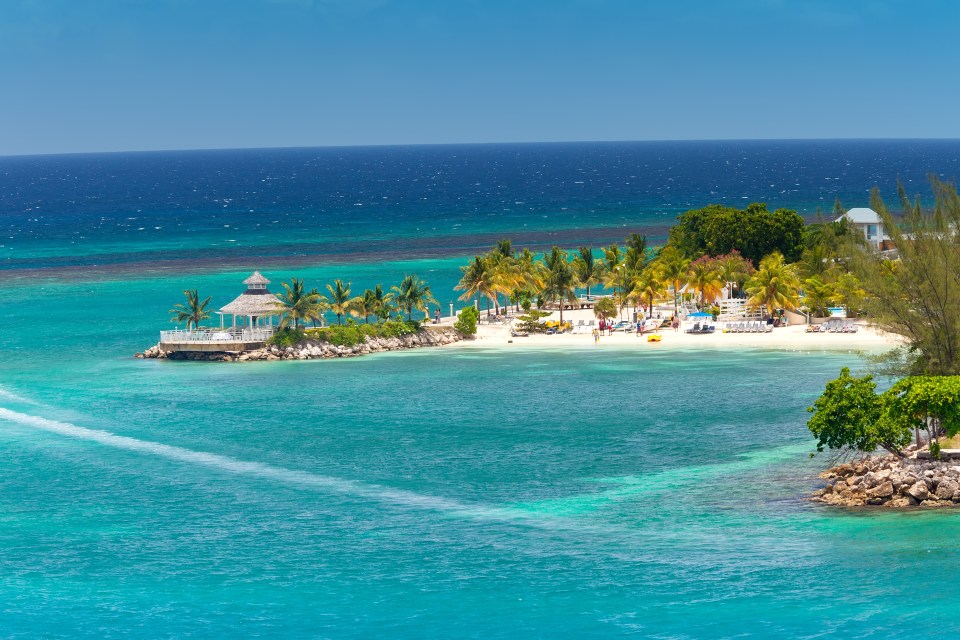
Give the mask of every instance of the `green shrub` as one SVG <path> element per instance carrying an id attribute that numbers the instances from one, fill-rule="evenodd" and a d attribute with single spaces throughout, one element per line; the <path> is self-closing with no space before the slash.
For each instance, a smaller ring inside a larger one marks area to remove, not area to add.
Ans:
<path id="1" fill-rule="evenodd" d="M 531 310 L 527 314 L 517 317 L 516 329 L 521 332 L 530 333 L 542 333 L 547 331 L 547 325 L 539 322 L 540 320 L 551 315 L 550 312 Z"/>
<path id="2" fill-rule="evenodd" d="M 311 329 L 307 331 L 307 337 L 339 346 L 355 346 L 363 343 L 366 337 L 377 338 L 393 338 L 415 333 L 419 330 L 419 322 L 397 321 L 385 321 L 381 324 L 355 324 L 338 325 L 317 329 Z"/>
<path id="3" fill-rule="evenodd" d="M 283 348 L 292 346 L 302 342 L 307 338 L 303 330 L 290 328 L 288 327 L 277 331 L 270 339 L 268 339 L 266 344 Z"/>
<path id="4" fill-rule="evenodd" d="M 474 306 L 468 306 L 463 308 L 454 324 L 454 328 L 461 333 L 465 335 L 475 335 L 477 331 L 477 322 L 480 314 Z"/>

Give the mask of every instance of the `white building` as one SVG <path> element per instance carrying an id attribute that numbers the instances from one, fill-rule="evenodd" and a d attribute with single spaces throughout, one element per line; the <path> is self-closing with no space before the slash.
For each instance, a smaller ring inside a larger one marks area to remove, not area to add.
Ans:
<path id="1" fill-rule="evenodd" d="M 838 222 L 845 218 L 853 227 L 861 232 L 869 243 L 874 247 L 878 249 L 883 249 L 882 244 L 890 239 L 884 230 L 882 222 L 878 214 L 873 210 L 869 208 L 853 208 L 837 219 Z"/>

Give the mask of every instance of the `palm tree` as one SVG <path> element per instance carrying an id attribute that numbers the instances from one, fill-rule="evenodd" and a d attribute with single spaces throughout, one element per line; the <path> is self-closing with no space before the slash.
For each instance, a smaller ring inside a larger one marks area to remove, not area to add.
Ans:
<path id="1" fill-rule="evenodd" d="M 729 253 L 723 255 L 716 258 L 717 265 L 720 269 L 720 279 L 733 285 L 732 289 L 743 289 L 743 283 L 752 276 L 755 270 L 749 260 L 740 255 L 740 252 L 735 249 Z M 733 292 L 731 289 L 729 297 L 733 297 Z"/>
<path id="2" fill-rule="evenodd" d="M 282 283 L 285 292 L 277 295 L 278 300 L 277 307 L 278 312 L 283 314 L 280 325 L 281 328 L 287 328 L 292 320 L 295 329 L 299 329 L 299 322 L 302 320 L 306 322 L 321 320 L 326 300 L 315 289 L 308 293 L 304 291 L 303 281 L 294 277 L 290 279 L 292 284 Z"/>
<path id="3" fill-rule="evenodd" d="M 349 281 L 345 286 L 342 280 L 336 279 L 332 285 L 328 284 L 326 286 L 331 295 L 329 300 L 330 308 L 337 316 L 338 321 L 338 325 L 342 325 L 342 316 L 346 313 L 350 313 L 355 303 L 355 298 L 350 298 L 351 289 Z"/>
<path id="4" fill-rule="evenodd" d="M 834 300 L 839 304 L 845 308 L 849 317 L 854 317 L 862 304 L 867 294 L 857 276 L 849 272 L 843 272 L 837 276 L 834 286 L 835 293 Z"/>
<path id="5" fill-rule="evenodd" d="M 813 316 L 825 316 L 827 312 L 827 306 L 833 299 L 835 294 L 833 284 L 825 282 L 818 276 L 812 276 L 803 281 L 803 302 L 809 311 Z"/>
<path id="6" fill-rule="evenodd" d="M 563 324 L 563 307 L 565 302 L 577 303 L 576 289 L 577 277 L 567 260 L 567 254 L 554 245 L 550 255 L 553 266 L 547 274 L 544 291 L 545 295 L 549 298 L 557 301 L 560 309 L 560 323 Z"/>
<path id="7" fill-rule="evenodd" d="M 187 322 L 186 327 L 188 331 L 193 327 L 198 328 L 201 321 L 210 318 L 209 312 L 206 308 L 213 296 L 208 296 L 204 301 L 199 301 L 197 290 L 193 290 L 185 290 L 183 292 L 187 299 L 187 304 L 178 303 L 168 312 L 176 315 L 171 318 L 171 322 Z"/>
<path id="8" fill-rule="evenodd" d="M 478 305 L 480 296 L 484 294 L 488 278 L 487 271 L 487 264 L 481 256 L 476 255 L 471 262 L 464 266 L 460 267 L 463 274 L 459 282 L 455 287 L 456 290 L 465 292 L 457 299 L 465 301 L 475 297 Z"/>
<path id="9" fill-rule="evenodd" d="M 504 257 L 513 257 L 512 242 L 509 238 L 505 238 L 498 241 L 492 252 L 500 255 Z"/>
<path id="10" fill-rule="evenodd" d="M 516 259 L 517 273 L 519 280 L 517 288 L 512 294 L 519 304 L 521 299 L 527 300 L 541 293 L 544 285 L 545 273 L 543 265 L 536 260 L 536 256 L 528 247 L 517 254 Z"/>
<path id="11" fill-rule="evenodd" d="M 353 311 L 364 318 L 364 323 L 369 324 L 369 316 L 375 314 L 376 304 L 377 304 L 374 290 L 366 289 L 363 294 L 364 295 L 358 297 L 353 307 Z"/>
<path id="12" fill-rule="evenodd" d="M 574 258 L 574 269 L 580 286 L 585 287 L 588 301 L 590 298 L 590 288 L 592 285 L 599 284 L 602 270 L 602 263 L 595 258 L 591 247 L 581 246 Z"/>
<path id="13" fill-rule="evenodd" d="M 760 267 L 748 283 L 745 289 L 750 296 L 747 304 L 753 307 L 762 307 L 772 314 L 777 307 L 792 310 L 798 306 L 800 282 L 794 266 L 786 264 L 784 257 L 781 253 L 775 252 L 761 259 Z"/>
<path id="14" fill-rule="evenodd" d="M 647 260 L 646 245 L 646 237 L 635 233 L 626 238 L 627 250 L 623 259 L 623 263 L 628 270 L 628 274 L 634 277 L 639 274 L 646 265 Z"/>
<path id="15" fill-rule="evenodd" d="M 378 319 L 382 321 L 387 319 L 394 308 L 393 301 L 394 297 L 392 293 L 383 291 L 382 285 L 378 284 L 373 291 L 373 299 L 372 312 Z"/>
<path id="16" fill-rule="evenodd" d="M 653 306 L 656 300 L 662 297 L 666 294 L 666 284 L 657 264 L 652 264 L 645 268 L 640 274 L 636 281 L 631 295 L 636 296 L 640 301 L 647 300 L 647 313 L 652 314 Z"/>
<path id="17" fill-rule="evenodd" d="M 723 287 L 723 283 L 718 266 L 714 260 L 705 255 L 690 264 L 687 281 L 695 290 L 700 292 L 700 304 L 701 308 L 708 302 L 713 302 L 720 294 Z"/>
<path id="18" fill-rule="evenodd" d="M 428 306 L 430 303 L 437 304 L 436 300 L 433 296 L 429 286 L 415 275 L 405 275 L 399 286 L 392 287 L 397 304 L 402 308 L 406 310 L 407 316 L 407 320 L 411 320 L 412 309 L 416 309 L 428 314 Z"/>
<path id="19" fill-rule="evenodd" d="M 673 289 L 675 311 L 674 316 L 678 316 L 678 302 L 681 284 L 685 282 L 687 277 L 687 272 L 691 261 L 687 258 L 677 249 L 671 246 L 667 246 L 660 253 L 657 259 L 660 271 L 664 280 L 672 285 Z"/>
<path id="20" fill-rule="evenodd" d="M 509 298 L 510 294 L 519 286 L 522 280 L 516 261 L 512 255 L 504 255 L 501 250 L 509 250 L 509 241 L 502 241 L 496 248 L 484 257 L 487 264 L 488 286 L 494 302 L 495 312 L 499 315 L 499 298 L 501 294 Z"/>

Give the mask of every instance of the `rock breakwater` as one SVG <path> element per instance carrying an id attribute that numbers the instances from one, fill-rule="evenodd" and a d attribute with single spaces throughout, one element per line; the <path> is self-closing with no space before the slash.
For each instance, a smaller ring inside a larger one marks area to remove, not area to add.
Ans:
<path id="1" fill-rule="evenodd" d="M 271 360 L 304 360 L 351 357 L 379 352 L 435 346 L 444 346 L 461 340 L 465 337 L 453 328 L 430 328 L 399 337 L 366 337 L 363 343 L 351 346 L 334 344 L 316 340 L 308 340 L 289 347 L 265 346 L 261 348 L 237 352 L 215 351 L 164 351 L 159 344 L 134 355 L 138 358 L 180 360 L 237 362 Z"/>
<path id="2" fill-rule="evenodd" d="M 905 459 L 892 455 L 876 456 L 839 465 L 819 474 L 827 482 L 826 486 L 814 492 L 812 500 L 832 505 L 843 506 L 881 506 L 893 508 L 920 507 L 951 507 L 960 504 L 960 467 L 955 460 L 951 462 L 923 459 L 913 449 Z"/>

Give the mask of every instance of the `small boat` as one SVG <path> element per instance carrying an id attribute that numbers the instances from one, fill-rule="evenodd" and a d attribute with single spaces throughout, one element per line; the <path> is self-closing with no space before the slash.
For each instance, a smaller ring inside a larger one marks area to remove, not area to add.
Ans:
<path id="1" fill-rule="evenodd" d="M 662 338 L 661 334 L 651 334 L 647 336 L 647 342 L 661 342 Z"/>

